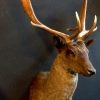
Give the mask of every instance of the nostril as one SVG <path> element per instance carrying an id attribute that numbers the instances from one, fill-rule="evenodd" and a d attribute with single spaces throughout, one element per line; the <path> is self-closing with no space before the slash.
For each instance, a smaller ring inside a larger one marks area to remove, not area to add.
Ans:
<path id="1" fill-rule="evenodd" d="M 88 70 L 89 75 L 93 75 L 96 74 L 96 71 L 92 70 Z"/>

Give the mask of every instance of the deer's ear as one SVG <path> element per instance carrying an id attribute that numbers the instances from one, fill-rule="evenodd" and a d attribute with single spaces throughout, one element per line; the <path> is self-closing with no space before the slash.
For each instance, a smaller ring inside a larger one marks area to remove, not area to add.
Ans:
<path id="1" fill-rule="evenodd" d="M 95 40 L 93 39 L 90 40 L 85 43 L 86 47 L 88 47 L 92 45 L 93 44 Z"/>
<path id="2" fill-rule="evenodd" d="M 60 38 L 56 36 L 54 36 L 54 43 L 56 47 L 58 50 L 59 51 L 60 51 L 65 47 L 66 43 L 64 43 L 64 41 Z"/>

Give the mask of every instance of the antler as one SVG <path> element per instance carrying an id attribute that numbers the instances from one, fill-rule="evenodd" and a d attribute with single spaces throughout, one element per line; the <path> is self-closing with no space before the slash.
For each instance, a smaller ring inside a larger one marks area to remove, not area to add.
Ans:
<path id="1" fill-rule="evenodd" d="M 29 17 L 31 21 L 31 23 L 32 25 L 43 29 L 51 33 L 52 35 L 57 36 L 63 40 L 64 40 L 65 44 L 66 43 L 72 42 L 70 41 L 75 38 L 76 36 L 78 40 L 86 41 L 84 40 L 95 31 L 97 30 L 96 23 L 97 25 L 97 18 L 96 14 L 92 25 L 92 27 L 88 30 L 87 31 L 85 27 L 86 25 L 85 26 L 86 22 L 85 24 L 86 18 L 87 4 L 87 0 L 83 0 L 83 2 L 80 13 L 80 17 L 78 14 L 78 12 L 75 12 L 77 21 L 77 27 L 73 28 L 75 29 L 71 28 L 67 29 L 69 31 L 73 33 L 73 34 L 69 36 L 70 35 L 65 34 L 62 32 L 57 31 L 48 27 L 40 22 L 37 18 L 32 7 L 31 1 L 29 0 L 21 0 L 23 7 L 25 11 Z"/>
<path id="2" fill-rule="evenodd" d="M 25 11 L 29 17 L 31 21 L 31 23 L 32 25 L 43 29 L 51 33 L 52 35 L 57 36 L 61 38 L 67 43 L 71 41 L 70 38 L 70 36 L 65 34 L 62 32 L 57 31 L 48 27 L 40 22 L 37 18 L 32 7 L 31 1 L 29 0 L 21 0 L 21 2 Z"/>
<path id="3" fill-rule="evenodd" d="M 80 13 L 80 17 L 77 11 L 75 12 L 77 21 L 77 27 L 73 29 L 74 28 L 70 28 L 66 30 L 73 32 L 72 37 L 72 38 L 76 37 L 76 35 L 78 40 L 80 40 L 85 41 L 87 38 L 88 37 L 95 31 L 97 30 L 96 23 L 97 25 L 97 18 L 96 14 L 92 25 L 92 27 L 88 30 L 87 31 L 85 27 L 86 25 L 86 21 L 85 23 L 86 19 L 87 3 L 87 0 L 83 0 L 83 2 Z M 77 35 L 78 35 L 79 36 L 77 36 Z"/>

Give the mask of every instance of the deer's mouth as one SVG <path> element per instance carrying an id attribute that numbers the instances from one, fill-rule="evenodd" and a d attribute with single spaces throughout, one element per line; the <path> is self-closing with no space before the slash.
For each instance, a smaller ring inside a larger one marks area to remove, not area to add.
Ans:
<path id="1" fill-rule="evenodd" d="M 91 76 L 96 74 L 96 70 L 94 69 L 92 70 L 88 70 L 88 76 Z"/>
<path id="2" fill-rule="evenodd" d="M 94 68 L 93 70 L 89 70 L 85 73 L 79 73 L 82 75 L 86 77 L 90 77 L 96 74 L 96 70 Z"/>

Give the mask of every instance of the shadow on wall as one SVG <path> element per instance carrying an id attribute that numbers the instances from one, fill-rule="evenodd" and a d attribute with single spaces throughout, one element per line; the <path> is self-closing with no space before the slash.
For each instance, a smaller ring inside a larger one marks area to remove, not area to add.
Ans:
<path id="1" fill-rule="evenodd" d="M 100 15 L 100 9 L 99 11 L 100 7 L 100 1 L 98 0 L 94 0 L 96 1 L 92 0 L 92 5 L 95 10 L 96 13 L 99 17 Z"/>
<path id="2" fill-rule="evenodd" d="M 0 100 L 11 100 L 9 99 L 8 98 L 2 90 L 0 88 Z"/>

